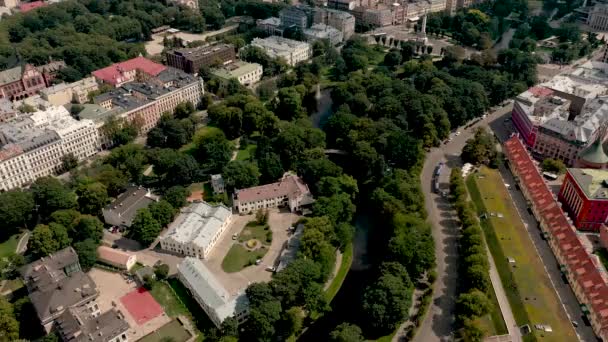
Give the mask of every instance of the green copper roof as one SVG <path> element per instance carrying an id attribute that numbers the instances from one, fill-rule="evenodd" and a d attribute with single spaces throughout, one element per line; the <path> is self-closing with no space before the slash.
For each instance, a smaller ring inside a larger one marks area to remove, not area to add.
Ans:
<path id="1" fill-rule="evenodd" d="M 599 164 L 603 164 L 608 163 L 608 158 L 601 143 L 600 139 L 597 139 L 594 143 L 580 153 L 579 157 L 583 160 L 590 163 Z"/>

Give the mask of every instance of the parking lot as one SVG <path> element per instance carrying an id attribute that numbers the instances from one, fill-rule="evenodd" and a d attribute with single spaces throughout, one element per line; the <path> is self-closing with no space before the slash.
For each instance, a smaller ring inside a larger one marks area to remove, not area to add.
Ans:
<path id="1" fill-rule="evenodd" d="M 222 268 L 222 262 L 228 251 L 235 242 L 231 237 L 235 234 L 239 234 L 248 222 L 255 220 L 255 215 L 233 215 L 232 222 L 213 249 L 208 259 L 204 260 L 205 264 L 214 274 L 230 294 L 234 295 L 245 289 L 249 284 L 257 282 L 268 282 L 271 278 L 271 272 L 265 271 L 266 267 L 273 266 L 279 255 L 285 242 L 288 238 L 288 228 L 300 218 L 299 215 L 291 213 L 287 210 L 269 209 L 269 218 L 268 223 L 270 228 L 273 233 L 273 239 L 268 251 L 262 260 L 260 265 L 246 267 L 243 271 L 232 273 L 226 273 Z"/>
<path id="2" fill-rule="evenodd" d="M 100 293 L 96 300 L 102 313 L 114 307 L 121 312 L 130 326 L 128 336 L 131 341 L 135 341 L 151 332 L 156 330 L 171 320 L 165 313 L 147 322 L 142 325 L 138 325 L 128 311 L 121 302 L 120 298 L 126 294 L 136 289 L 136 283 L 127 281 L 120 273 L 111 272 L 94 268 L 88 273 L 96 284 Z"/>

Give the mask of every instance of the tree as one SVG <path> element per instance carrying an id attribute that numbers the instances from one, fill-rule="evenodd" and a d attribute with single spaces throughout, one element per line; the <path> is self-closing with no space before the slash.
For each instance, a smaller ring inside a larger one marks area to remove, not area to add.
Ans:
<path id="1" fill-rule="evenodd" d="M 223 168 L 223 176 L 227 189 L 232 190 L 251 187 L 257 185 L 260 175 L 256 165 L 252 163 L 244 161 L 234 160 L 236 161 L 231 161 Z"/>
<path id="2" fill-rule="evenodd" d="M 112 165 L 104 164 L 99 169 L 95 179 L 106 187 L 108 195 L 114 197 L 121 193 L 121 192 L 125 190 L 129 180 L 125 173 L 113 167 Z"/>
<path id="3" fill-rule="evenodd" d="M 490 287 L 490 281 L 487 269 L 480 265 L 472 265 L 465 270 L 464 278 L 468 284 L 470 288 L 478 290 L 486 294 Z"/>
<path id="4" fill-rule="evenodd" d="M 160 265 L 154 267 L 154 272 L 156 279 L 161 280 L 163 280 L 167 278 L 169 271 L 169 266 L 166 264 L 160 264 Z"/>
<path id="5" fill-rule="evenodd" d="M 134 218 L 131 226 L 130 233 L 131 237 L 145 246 L 150 245 L 156 239 L 162 228 L 158 221 L 154 219 L 154 218 L 150 212 L 147 208 L 143 208 L 138 210 Z"/>
<path id="6" fill-rule="evenodd" d="M 74 229 L 76 234 L 72 238 L 76 241 L 83 241 L 89 239 L 97 243 L 102 240 L 103 234 L 103 223 L 96 217 L 88 215 L 82 215 L 79 220 L 78 223 Z"/>
<path id="7" fill-rule="evenodd" d="M 328 197 L 334 194 L 341 193 L 345 193 L 349 195 L 353 201 L 354 201 L 359 191 L 357 181 L 353 177 L 349 175 L 344 174 L 336 177 L 322 177 L 319 181 L 317 186 L 317 190 L 318 196 L 324 196 Z"/>
<path id="8" fill-rule="evenodd" d="M 174 209 L 178 209 L 184 207 L 187 203 L 187 199 L 190 194 L 189 190 L 181 186 L 174 186 L 166 190 L 163 199 L 169 203 Z"/>
<path id="9" fill-rule="evenodd" d="M 565 173 L 566 169 L 566 167 L 563 162 L 563 161 L 555 159 L 548 158 L 543 160 L 541 166 L 543 171 L 557 174 L 561 174 Z"/>
<path id="10" fill-rule="evenodd" d="M 55 252 L 60 248 L 57 242 L 54 238 L 53 231 L 46 225 L 37 225 L 33 231 L 31 236 L 28 242 L 28 249 L 31 253 L 37 257 L 41 257 L 46 256 Z"/>
<path id="11" fill-rule="evenodd" d="M 186 118 L 195 111 L 194 105 L 189 101 L 185 101 L 187 102 L 182 102 L 177 105 L 174 110 L 173 116 L 179 119 Z"/>
<path id="12" fill-rule="evenodd" d="M 460 294 L 456 302 L 456 307 L 457 317 L 460 319 L 475 319 L 484 315 L 490 312 L 492 305 L 486 294 L 478 290 L 474 289 L 471 292 L 465 293 Z"/>
<path id="13" fill-rule="evenodd" d="M 316 216 L 327 216 L 335 224 L 339 222 L 347 223 L 351 221 L 356 208 L 352 202 L 349 195 L 345 193 L 339 193 L 329 197 L 322 197 L 318 198 L 313 205 L 313 211 Z"/>
<path id="14" fill-rule="evenodd" d="M 155 202 L 149 205 L 148 208 L 153 218 L 158 221 L 159 224 L 163 227 L 167 226 L 174 218 L 175 210 L 171 204 L 164 199 L 157 202 Z"/>
<path id="15" fill-rule="evenodd" d="M 396 49 L 392 49 L 389 53 L 385 55 L 383 64 L 393 69 L 399 65 L 400 65 L 402 60 L 402 56 L 400 51 Z"/>
<path id="16" fill-rule="evenodd" d="M 113 149 L 108 157 L 107 156 L 106 162 L 115 168 L 123 172 L 134 182 L 138 183 L 142 176 L 142 174 L 146 161 L 147 163 L 146 156 L 143 150 L 143 146 L 135 144 L 128 144 Z"/>
<path id="17" fill-rule="evenodd" d="M 378 280 L 365 289 L 363 297 L 363 311 L 365 315 L 365 320 L 375 329 L 382 332 L 394 330 L 407 316 L 411 302 L 412 290 L 411 284 L 407 285 L 403 283 L 402 279 L 394 275 L 386 274 L 381 276 Z"/>
<path id="18" fill-rule="evenodd" d="M 238 321 L 233 317 L 227 317 L 222 323 L 220 327 L 221 332 L 223 336 L 231 336 L 238 337 L 239 330 L 238 329 Z"/>
<path id="19" fill-rule="evenodd" d="M 53 237 L 57 245 L 57 249 L 60 250 L 69 246 L 72 240 L 69 236 L 68 231 L 66 227 L 60 224 L 52 222 L 48 225 L 53 234 Z"/>
<path id="20" fill-rule="evenodd" d="M 0 193 L 0 236 L 7 237 L 13 234 L 17 231 L 16 227 L 26 227 L 31 218 L 32 213 L 35 207 L 34 199 L 31 192 L 27 192 L 22 190 L 12 190 Z"/>
<path id="21" fill-rule="evenodd" d="M 362 330 L 356 325 L 348 323 L 342 323 L 335 328 L 331 333 L 329 338 L 331 342 L 363 342 L 365 339 L 362 334 Z"/>
<path id="22" fill-rule="evenodd" d="M 50 222 L 57 223 L 65 227 L 68 231 L 70 236 L 75 234 L 75 228 L 79 222 L 82 215 L 77 210 L 71 209 L 63 209 L 65 210 L 60 210 L 53 212 L 50 216 Z"/>
<path id="23" fill-rule="evenodd" d="M 48 217 L 53 212 L 57 210 L 75 208 L 77 205 L 76 195 L 70 190 L 59 180 L 52 177 L 48 176 L 39 178 L 32 184 L 31 189 L 35 203 L 38 207 L 38 211 L 42 217 Z"/>
<path id="24" fill-rule="evenodd" d="M 16 319 L 14 313 L 14 309 L 11 303 L 2 295 L 0 298 L 0 339 L 3 341 L 15 341 L 19 339 L 19 323 Z"/>
<path id="25" fill-rule="evenodd" d="M 78 163 L 78 159 L 71 153 L 66 154 L 61 157 L 62 162 L 62 166 L 64 170 L 69 171 L 77 167 Z"/>
<path id="26" fill-rule="evenodd" d="M 243 112 L 240 108 L 234 107 L 229 107 L 224 104 L 214 104 L 209 107 L 208 112 L 210 120 L 226 134 L 230 139 L 234 139 L 242 134 L 243 120 Z"/>
<path id="27" fill-rule="evenodd" d="M 98 243 L 91 239 L 86 239 L 86 240 L 78 242 L 74 244 L 74 248 L 78 255 L 80 264 L 83 270 L 83 271 L 87 272 L 90 268 L 92 268 L 97 261 L 97 253 Z"/>
<path id="28" fill-rule="evenodd" d="M 84 184 L 79 185 L 76 191 L 77 199 L 80 212 L 87 214 L 95 215 L 99 214 L 101 210 L 109 201 L 107 190 L 105 186 L 99 182 L 92 183 Z"/>
<path id="29" fill-rule="evenodd" d="M 232 148 L 231 144 L 221 130 L 216 128 L 208 127 L 204 133 L 195 140 L 196 147 L 195 152 L 195 156 L 198 161 L 202 163 L 204 171 L 210 174 L 219 173 L 226 164 L 230 161 L 232 154 Z"/>
<path id="30" fill-rule="evenodd" d="M 281 317 L 281 313 L 282 311 L 280 302 L 276 300 L 270 300 L 251 307 L 248 319 L 245 325 L 245 330 L 248 335 L 254 337 L 258 341 L 266 341 L 270 342 L 275 333 L 275 326 Z"/>

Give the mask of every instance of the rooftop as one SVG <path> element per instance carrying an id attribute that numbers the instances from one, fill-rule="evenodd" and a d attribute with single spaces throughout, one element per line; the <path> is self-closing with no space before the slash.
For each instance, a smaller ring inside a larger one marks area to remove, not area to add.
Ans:
<path id="1" fill-rule="evenodd" d="M 83 110 L 77 114 L 80 119 L 87 119 L 91 120 L 96 123 L 100 122 L 104 122 L 110 117 L 114 115 L 118 111 L 114 110 L 108 110 L 96 104 L 85 103 L 87 104 L 82 104 Z"/>
<path id="2" fill-rule="evenodd" d="M 19 9 L 21 13 L 24 13 L 28 12 L 37 8 L 43 7 L 48 5 L 48 4 L 42 1 L 34 1 L 32 2 L 26 3 L 22 3 L 19 5 Z"/>
<path id="3" fill-rule="evenodd" d="M 569 168 L 567 172 L 571 175 L 578 185 L 584 192 L 587 198 L 594 199 L 608 199 L 608 170 L 590 169 Z"/>
<path id="4" fill-rule="evenodd" d="M 246 203 L 261 200 L 270 199 L 281 196 L 286 196 L 290 198 L 302 195 L 305 196 L 309 196 L 312 203 L 312 196 L 308 187 L 297 175 L 286 173 L 279 182 L 243 189 L 237 190 L 235 192 L 237 200 L 242 203 Z"/>
<path id="5" fill-rule="evenodd" d="M 251 44 L 265 49 L 271 49 L 277 52 L 291 52 L 295 49 L 302 48 L 306 46 L 310 46 L 309 43 L 299 41 L 276 36 L 272 36 L 265 38 L 254 38 Z"/>
<path id="6" fill-rule="evenodd" d="M 228 317 L 232 317 L 235 313 L 245 311 L 249 304 L 248 297 L 243 293 L 239 293 L 233 298 L 218 281 L 212 273 L 199 258 L 187 257 L 178 265 L 178 271 L 185 280 L 196 293 L 196 297 L 200 298 L 209 308 L 215 312 L 221 321 Z"/>
<path id="7" fill-rule="evenodd" d="M 192 243 L 204 249 L 208 247 L 212 242 L 212 240 L 225 222 L 229 219 L 232 213 L 230 209 L 223 205 L 211 205 L 205 202 L 191 204 L 182 211 L 170 226 L 168 234 L 163 237 L 163 239 L 171 239 L 182 244 Z"/>
<path id="8" fill-rule="evenodd" d="M 112 84 L 122 83 L 123 73 L 129 72 L 134 70 L 138 70 L 152 76 L 156 76 L 161 72 L 167 68 L 167 67 L 140 56 L 123 62 L 113 64 L 107 67 L 92 72 L 93 76 L 107 83 Z"/>
<path id="9" fill-rule="evenodd" d="M 173 53 L 184 57 L 187 59 L 194 59 L 198 57 L 204 56 L 212 53 L 224 50 L 232 49 L 233 50 L 235 49 L 234 45 L 221 43 L 221 44 L 210 45 L 197 47 L 193 48 L 186 48 L 173 50 Z"/>
<path id="10" fill-rule="evenodd" d="M 157 197 L 152 194 L 147 188 L 135 186 L 130 186 L 111 203 L 104 208 L 103 209 L 104 217 L 107 221 L 108 216 L 118 217 L 121 220 L 120 225 L 125 225 L 130 226 L 131 223 L 136 214 L 139 209 L 147 207 L 152 203 L 156 201 Z M 117 221 L 112 223 L 105 222 L 110 224 L 119 225 Z"/>
<path id="11" fill-rule="evenodd" d="M 99 246 L 97 250 L 98 258 L 103 261 L 109 262 L 113 264 L 123 265 L 126 266 L 129 260 L 133 255 L 126 252 L 105 246 Z"/>
<path id="12" fill-rule="evenodd" d="M 242 61 L 236 61 L 220 68 L 214 69 L 212 70 L 212 74 L 224 79 L 237 78 L 248 74 L 256 71 L 257 70 L 261 70 L 262 66 L 256 63 L 249 63 Z"/>
<path id="13" fill-rule="evenodd" d="M 96 317 L 92 316 L 85 305 L 77 308 L 73 308 L 65 311 L 57 320 L 58 329 L 64 339 L 73 342 L 105 342 L 125 332 L 129 329 L 129 325 L 117 310 L 113 308 L 106 312 Z"/>
<path id="14" fill-rule="evenodd" d="M 22 66 L 18 66 L 13 68 L 1 71 L 0 74 L 0 85 L 3 85 L 15 82 L 21 79 L 22 74 L 23 70 Z"/>

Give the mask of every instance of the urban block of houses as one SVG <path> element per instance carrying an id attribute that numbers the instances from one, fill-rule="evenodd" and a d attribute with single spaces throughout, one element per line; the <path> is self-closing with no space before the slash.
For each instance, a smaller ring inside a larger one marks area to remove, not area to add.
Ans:
<path id="1" fill-rule="evenodd" d="M 603 123 L 608 119 L 608 64 L 597 62 L 585 64 L 568 75 L 558 76 L 549 81 L 529 89 L 517 97 L 513 105 L 512 116 L 513 124 L 526 144 L 537 158 L 554 158 L 563 160 L 568 166 L 573 166 L 579 158 L 580 154 L 594 142 L 598 136 Z"/>
<path id="2" fill-rule="evenodd" d="M 608 170 L 569 168 L 559 193 L 558 198 L 562 204 L 564 209 L 569 215 L 578 229 L 590 231 L 599 232 L 600 227 L 606 223 L 608 219 Z"/>
<path id="3" fill-rule="evenodd" d="M 104 83 L 115 87 L 119 87 L 126 83 L 137 81 L 140 82 L 144 81 L 152 77 L 158 76 L 162 71 L 166 70 L 167 67 L 140 56 L 123 62 L 113 64 L 109 66 L 92 72 L 92 75 L 97 79 L 99 83 Z"/>
<path id="4" fill-rule="evenodd" d="M 302 42 L 277 36 L 272 36 L 265 38 L 254 38 L 250 46 L 255 46 L 260 48 L 266 52 L 271 58 L 283 58 L 289 66 L 294 66 L 298 63 L 309 59 L 312 55 L 312 49 L 310 44 L 306 42 Z"/>
<path id="5" fill-rule="evenodd" d="M 299 211 L 305 206 L 312 204 L 314 201 L 312 194 L 303 180 L 296 175 L 286 172 L 279 182 L 249 188 L 236 190 L 233 196 L 233 204 L 235 211 L 241 214 L 251 213 L 260 209 L 273 208 L 284 206 L 288 207 L 292 212 Z"/>
<path id="6" fill-rule="evenodd" d="M 144 134 L 154 127 L 164 112 L 173 112 L 176 106 L 183 102 L 191 102 L 195 107 L 199 104 L 204 93 L 203 80 L 177 69 L 163 66 L 163 70 L 157 73 L 154 77 L 150 76 L 144 82 L 128 82 L 122 81 L 120 87 L 109 92 L 95 97 L 93 102 L 109 111 L 118 112 L 114 116 L 119 119 L 123 119 L 129 122 L 137 122 L 140 127 L 140 133 Z M 103 137 L 102 142 L 111 143 L 107 137 Z"/>
<path id="7" fill-rule="evenodd" d="M 55 77 L 58 70 L 66 66 L 64 62 L 60 61 L 56 61 L 42 66 L 36 67 L 30 64 L 21 65 L 0 72 L 0 99 L 5 98 L 12 101 L 21 100 L 25 98 L 36 94 L 41 90 L 49 86 Z"/>
<path id="8" fill-rule="evenodd" d="M 312 26 L 304 30 L 303 33 L 307 40 L 310 42 L 317 40 L 324 39 L 328 40 L 332 45 L 336 45 L 340 44 L 343 40 L 343 33 L 331 26 L 323 24 L 313 24 Z"/>
<path id="9" fill-rule="evenodd" d="M 225 191 L 225 184 L 223 178 L 221 174 L 214 174 L 216 175 L 211 175 L 211 185 L 214 193 L 218 194 L 220 193 L 224 193 Z"/>
<path id="10" fill-rule="evenodd" d="M 167 65 L 191 74 L 198 73 L 202 66 L 210 67 L 212 65 L 229 63 L 236 60 L 235 46 L 231 44 L 215 44 L 217 45 L 199 46 L 201 47 L 178 49 L 166 52 L 165 56 L 167 61 Z"/>
<path id="11" fill-rule="evenodd" d="M 211 70 L 211 73 L 215 76 L 222 79 L 227 80 L 234 78 L 238 80 L 240 84 L 246 86 L 254 84 L 261 80 L 263 73 L 263 69 L 261 65 L 256 63 L 249 63 L 242 61 L 235 61 L 235 62 L 221 66 L 221 67 Z"/>
<path id="12" fill-rule="evenodd" d="M 93 122 L 89 120 L 75 120 L 64 107 L 51 106 L 45 110 L 37 111 L 29 115 L 13 119 L 0 125 L 0 189 L 8 190 L 30 184 L 38 178 L 63 171 L 63 158 L 67 155 L 72 155 L 80 161 L 97 153 L 99 142 L 98 132 Z"/>
<path id="13" fill-rule="evenodd" d="M 205 202 L 193 203 L 186 207 L 169 226 L 169 232 L 159 240 L 162 249 L 171 252 L 203 259 L 207 257 L 223 233 L 229 225 L 231 221 L 232 213 L 230 209 L 223 205 L 211 205 Z"/>
<path id="14" fill-rule="evenodd" d="M 120 269 L 129 271 L 136 263 L 137 259 L 135 254 L 131 254 L 123 251 L 106 246 L 99 246 L 97 250 L 98 261 L 107 265 Z"/>
<path id="15" fill-rule="evenodd" d="M 18 111 L 10 100 L 5 98 L 0 98 L 0 123 L 8 121 L 16 117 L 18 113 Z"/>
<path id="16" fill-rule="evenodd" d="M 35 309 L 41 324 L 47 332 L 51 330 L 55 321 L 69 309 L 85 305 L 93 301 L 99 294 L 95 283 L 88 275 L 81 270 L 77 253 L 71 246 L 24 266 L 21 270 L 21 274 L 28 290 L 30 299 Z"/>
<path id="17" fill-rule="evenodd" d="M 90 92 L 98 90 L 98 84 L 94 77 L 90 77 L 71 83 L 61 83 L 42 90 L 40 92 L 41 97 L 51 104 L 56 106 L 65 105 L 73 102 L 83 104 L 89 101 L 88 96 Z"/>
<path id="18" fill-rule="evenodd" d="M 106 224 L 118 227 L 130 227 L 136 214 L 139 209 L 146 208 L 152 203 L 158 201 L 158 196 L 154 195 L 149 189 L 139 186 L 130 186 L 111 203 L 102 209 L 103 218 Z"/>
<path id="19" fill-rule="evenodd" d="M 584 244 L 579 240 L 577 233 L 541 175 L 525 146 L 516 135 L 504 142 L 503 148 L 510 169 L 518 181 L 523 194 L 529 202 L 533 214 L 539 223 L 539 227 L 546 238 L 560 266 L 560 270 L 570 285 L 581 307 L 583 313 L 589 320 L 595 334 L 602 340 L 608 340 L 608 283 L 603 274 L 601 263 L 596 256 L 586 249 Z"/>
<path id="20" fill-rule="evenodd" d="M 187 257 L 177 266 L 178 272 L 178 277 L 184 286 L 188 288 L 195 299 L 207 314 L 213 323 L 219 328 L 224 320 L 229 317 L 234 317 L 239 324 L 243 323 L 247 318 L 249 310 L 249 300 L 244 292 L 231 296 L 199 258 Z"/>

